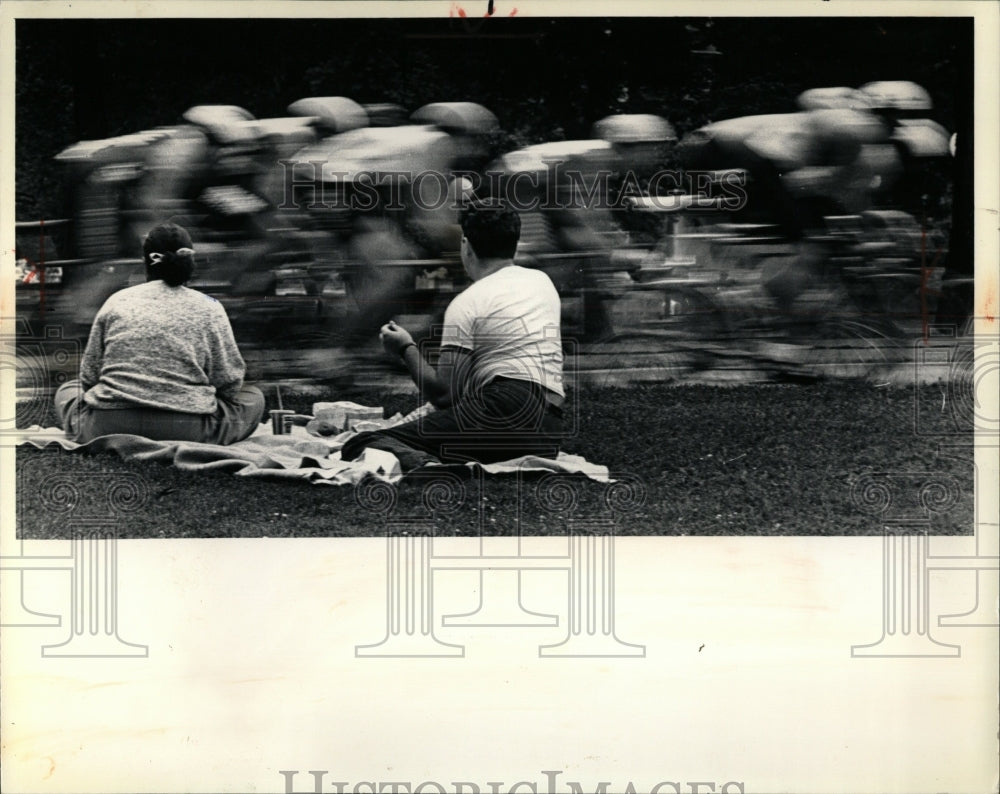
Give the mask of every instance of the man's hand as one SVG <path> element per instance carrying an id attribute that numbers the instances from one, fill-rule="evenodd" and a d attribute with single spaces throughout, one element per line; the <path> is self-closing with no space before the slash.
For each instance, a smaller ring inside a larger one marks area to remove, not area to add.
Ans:
<path id="1" fill-rule="evenodd" d="M 406 346 L 411 344 L 415 344 L 411 335 L 407 330 L 397 325 L 393 320 L 381 327 L 380 334 L 380 339 L 385 350 L 389 353 L 395 355 L 399 355 Z"/>
<path id="2" fill-rule="evenodd" d="M 436 368 L 427 363 L 420 355 L 408 356 L 403 359 L 422 396 L 438 408 L 449 407 L 465 390 L 465 384 L 470 372 L 472 357 L 471 351 L 458 347 L 445 345 L 441 349 Z M 409 345 L 415 345 L 410 332 L 391 321 L 380 328 L 380 336 L 384 349 L 392 355 L 401 355 Z"/>

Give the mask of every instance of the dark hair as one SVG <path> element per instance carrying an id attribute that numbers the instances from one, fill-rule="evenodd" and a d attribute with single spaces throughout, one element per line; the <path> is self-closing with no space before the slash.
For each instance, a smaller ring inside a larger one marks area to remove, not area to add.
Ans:
<path id="1" fill-rule="evenodd" d="M 180 286 L 190 279 L 194 270 L 194 252 L 190 235 L 184 228 L 173 223 L 164 223 L 155 227 L 148 233 L 143 242 L 143 255 L 150 279 L 162 279 L 168 286 Z"/>
<path id="2" fill-rule="evenodd" d="M 520 235 L 521 224 L 519 214 L 500 202 L 473 202 L 463 211 L 460 222 L 464 234 L 477 257 L 484 259 L 503 258 L 513 258 Z"/>

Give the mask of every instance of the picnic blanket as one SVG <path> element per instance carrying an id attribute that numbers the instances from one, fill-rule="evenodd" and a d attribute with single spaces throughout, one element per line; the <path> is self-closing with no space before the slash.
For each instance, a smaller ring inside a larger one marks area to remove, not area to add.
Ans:
<path id="1" fill-rule="evenodd" d="M 312 435 L 302 426 L 294 426 L 288 434 L 276 435 L 269 424 L 259 426 L 256 432 L 246 440 L 228 446 L 184 441 L 158 441 L 134 435 L 120 434 L 103 436 L 83 444 L 69 440 L 60 428 L 32 427 L 22 431 L 18 442 L 41 448 L 56 445 L 67 451 L 89 454 L 112 452 L 127 460 L 152 461 L 171 464 L 184 471 L 228 471 L 238 476 L 265 478 L 275 480 L 304 480 L 317 485 L 353 485 L 370 476 L 394 484 L 404 477 L 396 457 L 389 452 L 369 448 L 355 461 L 341 461 L 340 451 L 346 441 L 360 431 L 358 427 L 330 437 Z M 527 456 L 492 464 L 431 464 L 424 469 L 480 469 L 489 474 L 506 474 L 518 472 L 559 472 L 582 475 L 603 482 L 610 480 L 607 467 L 591 463 L 582 457 L 561 452 L 556 459 Z M 399 422 L 399 416 L 384 423 Z M 368 429 L 371 423 L 365 423 L 363 429 Z"/>

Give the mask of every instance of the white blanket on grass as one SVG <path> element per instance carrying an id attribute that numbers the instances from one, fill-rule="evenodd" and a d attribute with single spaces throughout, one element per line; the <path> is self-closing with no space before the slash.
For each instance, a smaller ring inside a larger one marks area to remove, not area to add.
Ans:
<path id="1" fill-rule="evenodd" d="M 119 434 L 100 437 L 84 444 L 68 440 L 61 429 L 34 427 L 22 431 L 18 442 L 42 448 L 55 444 L 65 450 L 86 453 L 115 452 L 125 460 L 154 461 L 171 464 L 184 471 L 228 471 L 238 476 L 274 479 L 302 480 L 321 485 L 352 485 L 369 476 L 394 484 L 403 478 L 397 458 L 389 452 L 367 448 L 357 461 L 342 461 L 340 455 L 341 446 L 356 433 L 350 431 L 328 438 L 313 436 L 300 427 L 294 427 L 288 435 L 274 435 L 269 425 L 261 425 L 249 439 L 228 446 L 184 441 L 156 441 L 135 435 Z M 607 467 L 591 463 L 582 457 L 561 452 L 555 459 L 527 456 L 492 464 L 456 464 L 496 475 L 520 472 L 558 472 L 582 475 L 601 482 L 610 481 Z M 454 464 L 442 464 L 438 468 L 453 468 Z"/>

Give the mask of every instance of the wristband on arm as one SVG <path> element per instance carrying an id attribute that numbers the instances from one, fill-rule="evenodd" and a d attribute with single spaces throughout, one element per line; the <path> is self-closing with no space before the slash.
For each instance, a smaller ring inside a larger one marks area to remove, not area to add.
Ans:
<path id="1" fill-rule="evenodd" d="M 411 342 L 404 345 L 398 352 L 399 357 L 404 359 L 406 351 L 409 347 L 417 347 L 416 342 Z"/>

